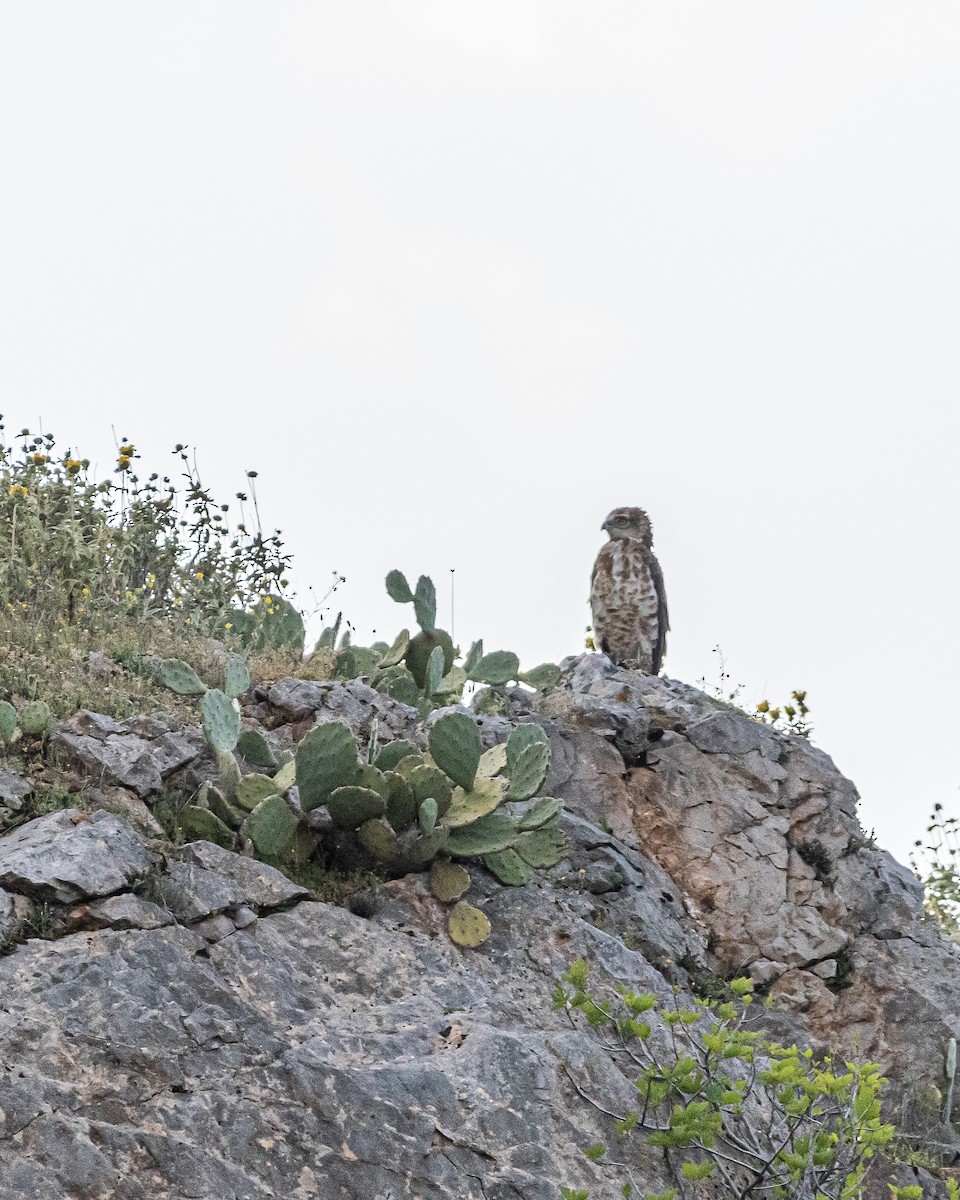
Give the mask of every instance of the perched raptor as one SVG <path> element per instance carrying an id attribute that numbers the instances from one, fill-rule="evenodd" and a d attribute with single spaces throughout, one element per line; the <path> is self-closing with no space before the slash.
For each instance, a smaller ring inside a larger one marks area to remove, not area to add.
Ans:
<path id="1" fill-rule="evenodd" d="M 666 646 L 666 634 L 669 628 L 667 605 L 661 568 L 652 550 L 652 527 L 646 513 L 640 508 L 624 507 L 612 511 L 601 526 L 611 537 L 599 552 L 593 569 L 590 601 L 597 647 L 618 663 L 655 675 L 659 673 Z"/>

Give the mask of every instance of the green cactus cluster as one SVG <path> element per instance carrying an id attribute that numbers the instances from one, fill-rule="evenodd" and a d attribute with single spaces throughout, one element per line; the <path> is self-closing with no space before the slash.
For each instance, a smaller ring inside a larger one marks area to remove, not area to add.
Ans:
<path id="1" fill-rule="evenodd" d="M 24 705 L 19 712 L 7 701 L 0 701 L 0 742 L 7 747 L 16 739 L 18 731 L 21 736 L 45 738 L 50 730 L 52 715 L 49 705 L 44 700 L 33 700 Z"/>
<path id="2" fill-rule="evenodd" d="M 202 696 L 203 733 L 218 762 L 219 779 L 205 782 L 179 816 L 182 833 L 235 849 L 249 846 L 259 858 L 278 863 L 303 863 L 319 853 L 372 859 L 381 871 L 394 875 L 431 868 L 430 889 L 439 902 L 454 905 L 448 916 L 451 940 L 467 948 L 481 944 L 490 933 L 489 919 L 462 899 L 471 879 L 456 859 L 479 859 L 504 885 L 523 886 L 536 870 L 555 866 L 566 852 L 560 828 L 561 801 L 540 794 L 550 766 L 550 745 L 544 730 L 534 723 L 515 726 L 507 742 L 484 750 L 476 720 L 461 710 L 440 715 L 429 730 L 427 752 L 404 738 L 379 745 L 375 736 L 361 759 L 353 732 L 337 721 L 319 723 L 299 740 L 295 752 L 275 750 L 261 732 L 242 729 L 237 699 L 250 685 L 249 673 L 241 656 L 231 656 L 225 664 L 223 688 L 208 688 L 185 662 L 166 660 L 159 667 L 160 678 L 180 694 Z M 419 586 L 412 596 L 422 625 L 432 623 L 433 587 Z M 429 652 L 425 677 L 435 696 L 444 647 L 439 641 Z M 308 818 L 316 809 L 326 809 L 330 827 Z M 410 647 L 399 638 L 393 655 Z M 474 650 L 475 667 L 484 657 Z M 299 806 L 290 794 L 296 786 Z"/>
<path id="3" fill-rule="evenodd" d="M 402 572 L 393 569 L 386 577 L 387 594 L 398 603 L 412 604 L 419 630 L 413 634 L 405 627 L 390 644 L 379 642 L 370 647 L 353 646 L 348 632 L 340 633 L 341 618 L 323 631 L 308 665 L 313 677 L 348 679 L 367 676 L 373 688 L 418 709 L 423 717 L 438 707 L 458 703 L 468 682 L 499 686 L 516 680 L 541 691 L 557 685 L 561 674 L 556 664 L 546 663 L 524 672 L 515 653 L 501 650 L 485 653 L 482 640 L 474 642 L 463 661 L 449 633 L 436 625 L 436 589 L 430 577 L 421 575 L 413 589 Z"/>

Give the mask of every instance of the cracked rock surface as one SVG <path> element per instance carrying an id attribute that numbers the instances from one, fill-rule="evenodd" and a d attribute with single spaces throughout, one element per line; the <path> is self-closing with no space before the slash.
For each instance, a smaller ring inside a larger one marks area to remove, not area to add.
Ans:
<path id="1" fill-rule="evenodd" d="M 51 938 L 21 940 L 0 961 L 0 1200 L 187 1200 L 307 1200 L 557 1200 L 561 1185 L 609 1194 L 610 1179 L 579 1152 L 586 1143 L 613 1140 L 610 1119 L 582 1099 L 576 1088 L 623 1112 L 634 1094 L 632 1073 L 596 1036 L 550 1006 L 556 979 L 576 957 L 592 961 L 595 982 L 682 996 L 711 977 L 747 971 L 776 1001 L 762 1017 L 776 1037 L 845 1049 L 877 1060 L 891 1076 L 893 1101 L 906 1113 L 912 1095 L 940 1085 L 945 1041 L 960 1034 L 960 957 L 924 918 L 914 876 L 864 839 L 856 817 L 856 793 L 824 754 L 801 739 L 783 736 L 681 683 L 634 674 L 595 654 L 566 661 L 560 687 L 533 701 L 554 749 L 546 791 L 565 800 L 566 859 L 522 888 L 503 887 L 476 865 L 469 899 L 488 913 L 493 933 L 477 951 L 458 948 L 445 935 L 446 913 L 418 874 L 382 884 L 365 917 L 321 902 L 271 867 L 203 841 L 174 849 L 153 835 L 148 807 L 159 785 L 191 787 L 214 770 L 194 734 L 157 717 L 119 723 L 81 713 L 58 730 L 58 751 L 90 769 L 86 799 L 124 799 L 119 812 L 66 810 L 35 819 L 0 837 L 0 937 L 42 904 L 49 911 Z M 344 719 L 356 732 L 424 739 L 413 711 L 363 685 L 286 680 L 251 694 L 244 722 L 289 743 L 318 720 Z M 513 722 L 530 719 L 531 694 L 505 695 L 503 714 L 476 718 L 485 745 L 504 740 Z M 670 1182 L 638 1140 L 617 1148 L 639 1185 L 656 1193 Z M 919 1180 L 902 1164 L 873 1180 L 871 1198 Z M 924 1178 L 930 1200 L 943 1194 Z"/>

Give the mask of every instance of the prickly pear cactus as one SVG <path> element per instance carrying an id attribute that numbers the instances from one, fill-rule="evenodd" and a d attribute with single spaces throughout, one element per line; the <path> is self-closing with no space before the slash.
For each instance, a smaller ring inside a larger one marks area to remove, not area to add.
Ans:
<path id="1" fill-rule="evenodd" d="M 25 705 L 19 715 L 18 724 L 25 737 L 44 737 L 49 733 L 52 717 L 51 709 L 44 700 L 34 700 Z"/>
<path id="2" fill-rule="evenodd" d="M 186 806 L 179 816 L 180 829 L 185 842 L 202 840 L 209 841 L 228 849 L 233 849 L 236 841 L 235 833 L 217 817 L 212 811 L 194 806 Z"/>
<path id="3" fill-rule="evenodd" d="M 165 659 L 160 664 L 158 669 L 161 682 L 175 692 L 182 695 L 203 695 L 207 689 L 206 685 L 200 680 L 193 668 L 181 660 L 177 659 Z"/>
<path id="4" fill-rule="evenodd" d="M 7 701 L 0 701 L 0 740 L 5 744 L 9 744 L 13 737 L 17 724 L 17 714 L 15 708 Z"/>
<path id="5" fill-rule="evenodd" d="M 254 730 L 242 731 L 238 739 L 236 750 L 249 764 L 268 769 L 277 769 L 278 762 L 270 745 L 262 734 Z"/>
<path id="6" fill-rule="evenodd" d="M 337 788 L 353 784 L 359 773 L 356 742 L 350 730 L 340 723 L 331 722 L 317 726 L 306 734 L 297 747 L 296 760 L 296 781 L 304 811 L 309 811 L 326 803 L 331 793 Z"/>
<path id="7" fill-rule="evenodd" d="M 246 822 L 246 831 L 260 858 L 275 860 L 281 858 L 293 839 L 298 827 L 298 819 L 280 795 L 273 795 L 264 799 L 254 808 Z"/>
<path id="8" fill-rule="evenodd" d="M 224 692 L 231 700 L 238 697 L 247 691 L 251 685 L 251 678 L 249 668 L 244 657 L 237 654 L 228 654 L 224 669 Z"/>
<path id="9" fill-rule="evenodd" d="M 434 863 L 430 873 L 430 890 L 434 897 L 442 902 L 446 903 L 459 900 L 470 887 L 470 877 L 465 869 L 461 866 L 444 859 L 438 859 Z"/>
<path id="10" fill-rule="evenodd" d="M 202 707 L 204 736 L 207 742 L 215 751 L 222 752 L 231 751 L 236 747 L 240 733 L 240 714 L 234 706 L 234 702 L 223 692 L 218 689 L 209 689 L 204 696 Z"/>
<path id="11" fill-rule="evenodd" d="M 475 948 L 487 940 L 491 932 L 490 922 L 484 913 L 461 899 L 452 909 L 448 918 L 448 928 L 451 939 L 458 945 L 468 948 Z"/>
<path id="12" fill-rule="evenodd" d="M 334 825 L 339 828 L 348 829 L 356 829 L 366 821 L 383 816 L 386 810 L 386 802 L 379 793 L 369 788 L 351 785 L 335 788 L 327 797 L 326 805 Z"/>
<path id="13" fill-rule="evenodd" d="M 437 765 L 456 783 L 467 791 L 473 787 L 483 749 L 477 724 L 463 712 L 443 715 L 431 728 L 429 736 L 430 753 Z"/>

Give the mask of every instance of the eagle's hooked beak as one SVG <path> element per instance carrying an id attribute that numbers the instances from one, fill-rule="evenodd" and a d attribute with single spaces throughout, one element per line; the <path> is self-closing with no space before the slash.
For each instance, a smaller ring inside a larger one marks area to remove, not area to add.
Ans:
<path id="1" fill-rule="evenodd" d="M 610 525 L 609 521 L 605 521 L 601 526 L 601 530 L 609 532 L 610 530 Z"/>

